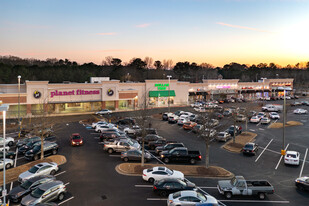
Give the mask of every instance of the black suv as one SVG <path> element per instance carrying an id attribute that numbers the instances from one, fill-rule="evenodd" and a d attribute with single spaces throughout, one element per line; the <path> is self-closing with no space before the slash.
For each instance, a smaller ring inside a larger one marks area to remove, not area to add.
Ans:
<path id="1" fill-rule="evenodd" d="M 165 139 L 164 138 L 158 135 L 154 134 L 148 134 L 148 135 L 144 137 L 144 143 L 147 144 L 152 141 L 156 141 L 161 139 Z M 138 137 L 136 140 L 140 143 L 142 143 L 142 137 Z"/>
<path id="2" fill-rule="evenodd" d="M 120 120 L 119 120 L 115 123 L 118 125 L 135 125 L 135 123 L 136 123 L 134 119 L 130 118 L 125 118 Z"/>
<path id="3" fill-rule="evenodd" d="M 59 147 L 57 143 L 51 142 L 44 142 L 43 148 L 44 154 L 44 156 L 52 155 L 56 155 L 58 153 L 58 149 Z M 25 159 L 30 160 L 28 161 L 34 160 L 38 160 L 40 158 L 41 152 L 41 145 L 37 145 L 32 149 L 26 152 L 25 155 Z"/>

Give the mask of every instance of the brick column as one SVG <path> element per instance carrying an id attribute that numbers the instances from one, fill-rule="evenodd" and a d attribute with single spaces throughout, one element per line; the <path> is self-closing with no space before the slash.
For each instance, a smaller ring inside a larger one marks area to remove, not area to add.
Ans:
<path id="1" fill-rule="evenodd" d="M 114 100 L 115 110 L 118 110 L 119 106 L 119 101 L 117 99 L 115 102 Z"/>
<path id="2" fill-rule="evenodd" d="M 31 114 L 32 113 L 31 110 L 31 104 L 27 104 L 27 114 Z"/>
<path id="3" fill-rule="evenodd" d="M 103 101 L 101 103 L 101 109 L 106 109 L 106 103 L 107 102 Z"/>

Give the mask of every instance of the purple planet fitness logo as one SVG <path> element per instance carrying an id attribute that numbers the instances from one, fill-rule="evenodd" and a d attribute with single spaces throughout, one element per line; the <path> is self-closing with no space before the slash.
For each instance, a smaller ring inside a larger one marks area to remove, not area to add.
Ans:
<path id="1" fill-rule="evenodd" d="M 64 91 L 60 91 L 56 90 L 52 92 L 50 92 L 51 98 L 53 98 L 55 96 L 62 96 L 79 95 L 96 95 L 100 94 L 100 90 L 88 90 L 76 89 L 78 90 Z"/>
<path id="2" fill-rule="evenodd" d="M 107 95 L 110 96 L 111 96 L 115 93 L 114 92 L 112 89 L 108 89 L 107 91 Z"/>
<path id="3" fill-rule="evenodd" d="M 36 90 L 35 90 L 33 94 L 34 98 L 36 98 L 37 99 L 41 97 L 41 92 L 40 92 Z"/>

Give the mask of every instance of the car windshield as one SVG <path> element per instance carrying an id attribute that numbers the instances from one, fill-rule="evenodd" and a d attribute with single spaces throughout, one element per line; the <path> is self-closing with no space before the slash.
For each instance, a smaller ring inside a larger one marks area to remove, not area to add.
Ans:
<path id="1" fill-rule="evenodd" d="M 36 173 L 36 172 L 39 168 L 36 166 L 34 166 L 28 170 L 30 173 Z"/>
<path id="2" fill-rule="evenodd" d="M 197 192 L 197 197 L 204 202 L 208 201 L 206 200 L 208 199 L 204 196 L 206 195 L 201 194 L 203 193 Z"/>
<path id="3" fill-rule="evenodd" d="M 231 185 L 235 186 L 237 182 L 237 179 L 235 177 L 231 179 Z"/>
<path id="4" fill-rule="evenodd" d="M 77 140 L 77 139 L 81 139 L 81 137 L 77 135 L 75 136 L 73 136 L 72 139 Z"/>
<path id="5" fill-rule="evenodd" d="M 220 137 L 224 137 L 225 134 L 223 133 L 219 133 L 218 136 Z"/>
<path id="6" fill-rule="evenodd" d="M 34 183 L 28 180 L 26 181 L 22 184 L 19 186 L 26 190 Z"/>
<path id="7" fill-rule="evenodd" d="M 166 171 L 169 175 L 172 175 L 173 174 L 173 170 L 171 170 L 167 168 Z"/>
<path id="8" fill-rule="evenodd" d="M 36 197 L 34 198 L 39 198 L 43 195 L 45 191 L 38 188 L 35 189 L 35 190 L 31 192 L 31 196 Z"/>
<path id="9" fill-rule="evenodd" d="M 290 158 L 296 158 L 296 155 L 294 154 L 287 154 L 287 157 Z"/>
<path id="10" fill-rule="evenodd" d="M 248 149 L 252 149 L 253 147 L 253 145 L 249 144 L 245 145 L 245 148 Z"/>
<path id="11" fill-rule="evenodd" d="M 41 145 L 38 145 L 34 147 L 33 150 L 35 152 L 40 151 L 41 147 Z"/>
<path id="12" fill-rule="evenodd" d="M 128 140 L 127 143 L 131 146 L 135 145 L 134 144 L 131 140 Z"/>
<path id="13" fill-rule="evenodd" d="M 179 179 L 179 183 L 184 186 L 186 186 L 186 183 L 184 181 L 180 180 Z"/>
<path id="14" fill-rule="evenodd" d="M 173 194 L 173 199 L 175 199 L 181 196 L 181 192 L 177 192 Z"/>

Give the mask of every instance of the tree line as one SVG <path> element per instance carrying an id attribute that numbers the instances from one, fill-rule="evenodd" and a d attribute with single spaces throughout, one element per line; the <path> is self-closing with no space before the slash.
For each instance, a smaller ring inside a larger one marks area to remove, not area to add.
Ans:
<path id="1" fill-rule="evenodd" d="M 109 56 L 104 59 L 100 65 L 91 62 L 89 63 L 79 64 L 74 61 L 58 59 L 48 59 L 44 60 L 32 59 L 27 59 L 11 56 L 0 56 L 0 84 L 17 83 L 17 76 L 21 75 L 23 80 L 33 80 L 31 81 L 47 80 L 51 83 L 61 83 L 64 81 L 68 81 L 81 83 L 89 81 L 90 77 L 108 77 L 122 81 L 142 82 L 146 79 L 167 79 L 167 75 L 171 75 L 173 79 L 177 79 L 181 81 L 188 81 L 192 83 L 202 82 L 203 79 L 216 79 L 220 76 L 225 79 L 239 79 L 244 82 L 256 81 L 261 78 L 294 78 L 294 85 L 297 87 L 308 87 L 307 82 L 309 82 L 309 62 L 301 63 L 294 65 L 288 65 L 283 67 L 274 63 L 268 64 L 264 63 L 249 65 L 232 62 L 221 67 L 216 67 L 207 63 L 198 64 L 193 62 L 178 62 L 174 65 L 172 60 L 154 61 L 151 57 L 147 57 L 143 60 L 140 58 L 133 58 L 128 62 L 124 62 L 120 59 Z"/>

